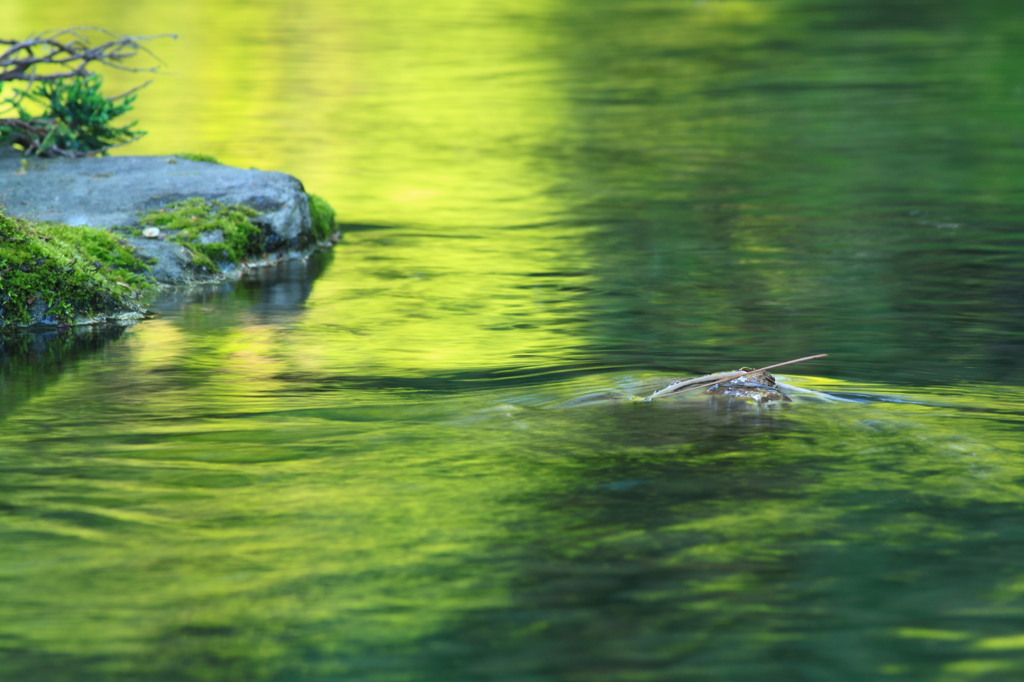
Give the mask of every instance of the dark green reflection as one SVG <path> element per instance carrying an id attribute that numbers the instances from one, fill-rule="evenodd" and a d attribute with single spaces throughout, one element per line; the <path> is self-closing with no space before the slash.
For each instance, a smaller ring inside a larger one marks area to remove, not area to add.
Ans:
<path id="1" fill-rule="evenodd" d="M 526 493 L 521 502 L 537 509 L 528 519 L 508 524 L 512 536 L 495 547 L 488 570 L 513 584 L 511 607 L 474 613 L 430 642 L 445 652 L 485 652 L 483 659 L 449 653 L 441 665 L 463 663 L 501 680 L 533 675 L 543 679 L 736 679 L 827 679 L 837 674 L 860 680 L 893 673 L 904 679 L 971 679 L 986 672 L 1018 673 L 1024 666 L 1019 625 L 1021 538 L 1013 520 L 1021 515 L 1019 391 L 1005 414 L 975 415 L 984 394 L 932 396 L 949 407 L 880 403 L 830 405 L 732 417 L 692 415 L 680 424 L 671 410 L 651 416 L 649 406 L 580 410 L 571 415 L 544 415 L 546 435 L 562 438 L 533 453 L 531 474 L 553 482 L 544 494 Z"/>
<path id="2" fill-rule="evenodd" d="M 1011 3 L 864 3 L 858 2 L 658 3 L 567 3 L 562 27 L 573 124 L 542 156 L 555 156 L 566 173 L 563 190 L 579 202 L 572 218 L 602 226 L 590 243 L 596 260 L 594 293 L 584 299 L 602 354 L 626 362 L 661 366 L 788 357 L 824 348 L 836 355 L 827 371 L 847 376 L 943 381 L 954 378 L 1021 381 L 1020 275 L 1024 98 L 1017 72 L 1024 59 L 1019 8 Z"/>
<path id="3" fill-rule="evenodd" d="M 107 344 L 120 338 L 124 332 L 124 327 L 109 327 L 103 328 L 83 327 L 74 329 L 24 331 L 0 335 L 0 418 L 16 409 L 19 405 L 44 391 L 49 383 L 56 380 L 62 372 L 71 371 L 78 361 L 102 351 Z"/>

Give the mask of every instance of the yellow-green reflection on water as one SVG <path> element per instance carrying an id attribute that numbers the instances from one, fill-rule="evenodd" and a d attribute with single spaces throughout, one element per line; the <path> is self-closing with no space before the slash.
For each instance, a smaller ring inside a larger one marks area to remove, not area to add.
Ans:
<path id="1" fill-rule="evenodd" d="M 129 33 L 180 33 L 153 46 L 169 66 L 137 100 L 144 140 L 117 153 L 209 152 L 227 163 L 288 171 L 334 204 L 349 231 L 333 253 L 244 283 L 161 300 L 157 316 L 121 333 L 4 339 L 0 371 L 0 677 L 31 680 L 545 680 L 1012 679 L 1019 674 L 1024 591 L 1021 352 L 1019 122 L 1020 10 L 1010 2 L 955 3 L 606 1 L 450 2 L 14 2 L 0 6 L 2 36 L 87 23 Z M 793 381 L 848 400 L 801 403 L 760 412 L 631 403 L 555 408 L 582 395 L 685 374 L 781 360 L 814 352 L 832 353 Z M 109 74 L 112 92 L 138 83 L 136 76 Z"/>
<path id="2" fill-rule="evenodd" d="M 548 191 L 554 170 L 537 167 L 529 157 L 509 153 L 509 146 L 532 147 L 554 137 L 564 121 L 566 101 L 551 73 L 559 64 L 545 25 L 555 3 L 545 1 L 492 3 L 470 1 L 439 3 L 252 3 L 218 2 L 171 4 L 164 2 L 61 4 L 14 3 L 2 10 L 4 32 L 20 35 L 54 26 L 96 25 L 131 34 L 178 33 L 179 39 L 153 41 L 152 48 L 168 66 L 138 100 L 135 112 L 150 135 L 122 153 L 162 154 L 190 150 L 213 154 L 226 163 L 291 172 L 342 209 L 341 216 L 353 222 L 443 225 L 447 228 L 536 223 L 563 208 Z M 112 92 L 138 83 L 140 75 L 108 74 Z"/>

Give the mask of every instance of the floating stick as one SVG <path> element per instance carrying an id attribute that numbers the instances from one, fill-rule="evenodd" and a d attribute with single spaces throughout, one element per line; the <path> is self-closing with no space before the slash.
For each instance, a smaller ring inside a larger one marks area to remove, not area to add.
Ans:
<path id="1" fill-rule="evenodd" d="M 750 374 L 819 358 L 827 357 L 828 354 L 819 354 L 774 364 L 757 369 L 741 372 L 731 373 L 727 372 L 714 374 L 674 383 L 669 386 L 654 393 L 644 401 L 650 401 L 657 397 L 668 395 L 688 392 L 726 381 L 730 381 Z M 702 382 L 698 385 L 689 385 L 699 381 Z M 688 385 L 688 388 L 681 388 Z"/>

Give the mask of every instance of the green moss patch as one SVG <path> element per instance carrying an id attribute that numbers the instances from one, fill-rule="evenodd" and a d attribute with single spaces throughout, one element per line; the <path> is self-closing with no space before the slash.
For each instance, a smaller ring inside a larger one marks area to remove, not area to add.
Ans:
<path id="1" fill-rule="evenodd" d="M 142 228 L 153 226 L 168 232 L 168 240 L 183 246 L 191 252 L 194 265 L 211 273 L 219 271 L 219 264 L 238 264 L 242 259 L 261 255 L 263 251 L 263 237 L 261 229 L 253 224 L 250 219 L 260 214 L 257 210 L 241 205 L 225 205 L 216 201 L 208 201 L 198 197 L 171 204 L 143 216 L 140 221 Z"/>
<path id="2" fill-rule="evenodd" d="M 147 266 L 134 256 L 134 251 L 110 232 L 89 228 L 75 228 L 60 224 L 32 222 L 8 217 L 0 211 L 0 327 L 28 324 L 41 315 L 48 321 L 64 323 L 118 310 L 137 310 L 139 294 L 153 286 L 146 277 Z"/>
<path id="3" fill-rule="evenodd" d="M 335 210 L 329 205 L 327 201 L 318 196 L 309 194 L 309 205 L 312 222 L 312 229 L 317 241 L 325 241 L 332 235 L 335 229 Z"/>
<path id="4" fill-rule="evenodd" d="M 189 153 L 178 153 L 173 156 L 178 158 L 200 162 L 219 164 L 221 163 L 212 155 Z"/>

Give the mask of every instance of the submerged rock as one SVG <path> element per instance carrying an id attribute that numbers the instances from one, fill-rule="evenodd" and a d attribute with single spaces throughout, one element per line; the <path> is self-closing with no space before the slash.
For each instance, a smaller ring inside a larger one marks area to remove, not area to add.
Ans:
<path id="1" fill-rule="evenodd" d="M 688 393 L 730 399 L 749 400 L 756 404 L 778 401 L 788 402 L 792 399 L 780 388 L 772 374 L 766 370 L 756 370 L 746 367 L 730 372 L 725 372 L 684 380 L 677 380 L 665 388 L 655 392 L 647 400 L 658 398 L 679 398 Z"/>
<path id="2" fill-rule="evenodd" d="M 716 373 L 685 379 L 676 379 L 666 384 L 664 379 L 646 379 L 636 382 L 627 382 L 618 389 L 588 393 L 553 405 L 559 408 L 610 405 L 628 403 L 650 403 L 655 400 L 659 405 L 685 406 L 706 405 L 731 409 L 741 409 L 746 406 L 757 407 L 770 407 L 796 401 L 803 402 L 831 402 L 843 400 L 824 393 L 780 382 L 766 369 L 755 370 L 745 367 L 737 370 Z M 788 361 L 774 366 L 794 364 Z"/>

